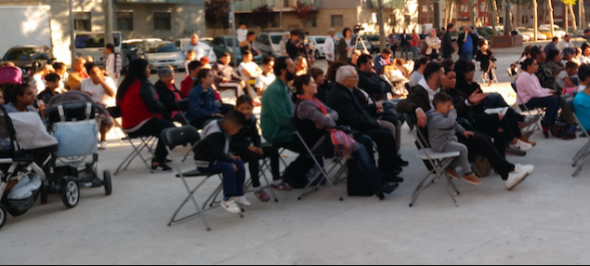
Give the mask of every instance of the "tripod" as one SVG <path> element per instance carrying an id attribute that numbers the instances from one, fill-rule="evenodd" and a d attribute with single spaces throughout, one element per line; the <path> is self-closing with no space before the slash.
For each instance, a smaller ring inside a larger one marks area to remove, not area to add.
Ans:
<path id="1" fill-rule="evenodd" d="M 372 54 L 368 50 L 365 44 L 364 43 L 363 39 L 359 36 L 361 35 L 356 35 L 356 37 L 354 49 L 358 46 L 359 40 L 360 42 L 361 43 L 365 53 L 370 54 Z"/>

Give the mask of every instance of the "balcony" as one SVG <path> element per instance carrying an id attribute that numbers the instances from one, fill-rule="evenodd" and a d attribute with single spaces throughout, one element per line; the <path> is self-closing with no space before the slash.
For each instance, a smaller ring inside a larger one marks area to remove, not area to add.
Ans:
<path id="1" fill-rule="evenodd" d="M 275 11 L 279 12 L 282 6 L 283 11 L 291 11 L 292 7 L 296 6 L 297 0 L 235 0 L 235 8 L 236 12 L 243 12 L 241 13 L 249 12 L 265 4 L 270 7 Z M 303 3 L 312 4 L 317 7 L 319 6 L 319 0 L 299 0 Z"/>
<path id="2" fill-rule="evenodd" d="M 405 6 L 404 0 L 383 0 L 383 8 L 390 9 L 403 9 Z M 371 0 L 371 1 L 367 3 L 371 5 L 369 8 L 378 8 L 378 0 Z"/>

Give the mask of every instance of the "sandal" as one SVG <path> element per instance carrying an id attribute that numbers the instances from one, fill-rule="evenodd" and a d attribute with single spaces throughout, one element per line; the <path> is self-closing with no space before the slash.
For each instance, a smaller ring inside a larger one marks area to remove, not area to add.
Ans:
<path id="1" fill-rule="evenodd" d="M 292 189 L 288 184 L 283 181 L 281 181 L 278 185 L 274 183 L 271 186 L 271 188 L 282 191 L 291 191 Z"/>
<path id="2" fill-rule="evenodd" d="M 253 194 L 262 202 L 268 202 L 270 200 L 270 196 L 263 190 L 262 189 L 258 191 L 254 191 Z"/>

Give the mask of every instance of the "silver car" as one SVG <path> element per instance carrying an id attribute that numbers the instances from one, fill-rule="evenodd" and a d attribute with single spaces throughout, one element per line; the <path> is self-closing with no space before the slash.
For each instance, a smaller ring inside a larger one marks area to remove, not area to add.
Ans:
<path id="1" fill-rule="evenodd" d="M 163 67 L 167 67 L 171 66 L 176 70 L 184 70 L 184 57 L 179 53 L 179 49 L 171 42 L 165 41 L 160 42 L 144 42 L 140 47 L 138 53 L 139 57 L 148 61 L 150 65 L 150 69 L 153 71 Z"/>
<path id="2" fill-rule="evenodd" d="M 283 37 L 284 32 L 263 32 L 255 39 L 254 45 L 257 49 L 261 51 L 262 55 L 266 56 L 267 55 L 275 57 L 280 57 L 280 49 L 279 45 Z"/>

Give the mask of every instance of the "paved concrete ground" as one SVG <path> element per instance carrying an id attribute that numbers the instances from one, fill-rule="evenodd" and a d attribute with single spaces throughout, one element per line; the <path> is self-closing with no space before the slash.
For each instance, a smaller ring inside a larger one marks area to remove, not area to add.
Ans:
<path id="1" fill-rule="evenodd" d="M 405 183 L 383 202 L 376 198 L 346 197 L 341 203 L 327 186 L 297 202 L 298 191 L 286 193 L 277 192 L 280 202 L 260 203 L 250 194 L 246 196 L 254 205 L 247 209 L 243 220 L 218 208 L 206 213 L 213 230 L 207 233 L 200 219 L 195 219 L 170 227 L 166 226 L 171 215 L 186 195 L 183 185 L 173 174 L 150 174 L 138 160 L 132 163 L 129 170 L 115 177 L 113 195 L 106 197 L 103 189 L 82 189 L 81 203 L 75 208 L 66 211 L 58 195 L 51 195 L 49 205 L 33 207 L 27 214 L 17 218 L 10 217 L 0 232 L 0 264 L 585 264 L 589 263 L 590 210 L 585 207 L 590 198 L 586 188 L 590 186 L 589 170 L 585 169 L 577 178 L 572 178 L 571 158 L 587 140 L 562 141 L 554 138 L 546 140 L 537 133 L 532 137 L 540 144 L 525 157 L 507 157 L 513 163 L 535 163 L 537 171 L 512 191 L 508 191 L 498 175 L 485 178 L 479 188 L 459 182 L 459 207 L 455 207 L 439 181 L 423 193 L 413 208 L 408 207 L 414 188 L 426 172 L 424 166 L 415 156 L 414 139 L 404 127 L 402 156 L 412 164 L 404 170 Z M 108 150 L 100 152 L 102 168 L 113 171 L 130 151 L 130 147 L 112 139 Z M 220 182 L 211 178 L 197 194 L 197 199 L 202 203 Z M 346 184 L 337 185 L 338 192 L 346 195 Z M 176 158 L 181 157 L 187 149 L 183 148 L 172 154 Z M 190 169 L 192 164 L 188 161 L 182 169 Z M 294 159 L 293 154 L 287 154 L 287 162 Z M 498 90 L 507 88 L 505 83 Z"/>

